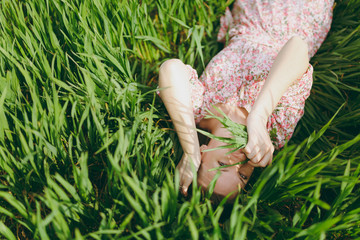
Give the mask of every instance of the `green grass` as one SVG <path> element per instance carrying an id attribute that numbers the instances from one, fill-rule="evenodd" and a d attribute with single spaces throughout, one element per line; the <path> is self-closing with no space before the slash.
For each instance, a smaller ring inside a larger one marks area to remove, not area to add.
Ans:
<path id="1" fill-rule="evenodd" d="M 338 0 L 335 8 L 332 29 L 323 45 L 312 61 L 315 70 L 312 94 L 306 104 L 306 112 L 289 144 L 276 154 L 273 165 L 262 171 L 258 169 L 247 188 L 230 209 L 221 204 L 216 207 L 193 183 L 191 196 L 185 200 L 179 193 L 179 177 L 174 171 L 181 154 L 181 148 L 164 106 L 155 93 L 159 65 L 166 59 L 176 57 L 193 66 L 201 73 L 205 65 L 223 47 L 215 41 L 220 16 L 231 1 L 149 0 L 145 1 L 85 0 L 1 0 L 0 6 L 0 238 L 16 239 L 218 239 L 352 239 L 360 235 L 360 123 L 360 18 L 358 12 L 360 4 L 359 0 Z"/>

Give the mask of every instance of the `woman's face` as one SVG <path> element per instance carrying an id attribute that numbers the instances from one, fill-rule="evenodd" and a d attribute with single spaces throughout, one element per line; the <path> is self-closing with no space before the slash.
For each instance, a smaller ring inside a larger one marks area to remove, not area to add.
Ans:
<path id="1" fill-rule="evenodd" d="M 239 191 L 239 190 L 244 188 L 248 181 L 254 169 L 254 167 L 249 164 L 245 163 L 220 169 L 220 170 L 208 171 L 211 169 L 219 167 L 225 165 L 229 165 L 246 161 L 246 155 L 240 150 L 237 151 L 230 154 L 226 154 L 232 149 L 222 149 L 206 152 L 202 152 L 202 160 L 200 168 L 198 172 L 198 184 L 206 189 L 210 183 L 215 176 L 218 171 L 222 172 L 217 181 L 214 189 L 214 193 L 223 197 L 227 196 L 229 193 L 234 192 L 229 199 L 235 198 Z M 211 139 L 208 145 L 202 145 L 200 150 L 211 149 L 225 144 L 224 143 Z"/>

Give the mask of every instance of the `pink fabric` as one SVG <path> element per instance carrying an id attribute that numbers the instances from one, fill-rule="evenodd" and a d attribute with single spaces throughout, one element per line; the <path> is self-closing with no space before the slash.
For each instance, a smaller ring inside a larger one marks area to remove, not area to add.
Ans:
<path id="1" fill-rule="evenodd" d="M 249 40 L 274 47 L 279 50 L 292 36 L 296 35 L 301 37 L 308 43 L 309 49 L 309 58 L 313 57 L 329 31 L 332 19 L 332 9 L 334 4 L 334 0 L 236 0 L 231 11 L 227 8 L 225 14 L 220 18 L 221 26 L 218 35 L 218 41 L 223 42 L 226 40 L 226 33 L 231 38 L 238 36 L 245 37 Z"/>
<path id="2" fill-rule="evenodd" d="M 333 0 L 309 0 L 305 1 L 291 0 L 239 0 L 234 3 L 232 13 L 228 9 L 221 19 L 221 26 L 218 36 L 218 41 L 223 41 L 228 31 L 230 41 L 228 45 L 210 61 L 202 75 L 198 78 L 196 71 L 188 65 L 192 73 L 190 81 L 195 118 L 198 123 L 206 115 L 206 110 L 214 104 L 221 103 L 244 107 L 249 113 L 264 83 L 274 60 L 283 45 L 293 36 L 301 36 L 308 44 L 310 57 L 314 55 L 327 35 L 331 24 Z M 292 84 L 280 100 L 272 114 L 268 120 L 267 127 L 275 148 L 281 148 L 291 137 L 297 123 L 304 113 L 304 104 L 310 93 L 312 82 L 313 67 L 310 65 L 302 77 Z"/>

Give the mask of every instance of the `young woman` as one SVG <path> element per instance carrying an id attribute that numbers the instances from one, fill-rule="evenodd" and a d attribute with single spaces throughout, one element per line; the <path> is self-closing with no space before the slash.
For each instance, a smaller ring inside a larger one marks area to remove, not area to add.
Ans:
<path id="1" fill-rule="evenodd" d="M 291 136 L 297 123 L 304 113 L 304 104 L 311 91 L 313 69 L 308 60 L 316 53 L 331 27 L 333 0 L 236 0 L 231 12 L 228 8 L 221 20 L 221 26 L 218 36 L 218 41 L 224 41 L 227 33 L 229 37 L 229 44 L 212 59 L 199 79 L 195 70 L 176 59 L 168 60 L 160 66 L 159 79 L 160 95 L 170 115 L 178 135 L 184 153 L 177 167 L 180 172 L 181 192 L 186 195 L 193 178 L 192 165 L 198 172 L 198 183 L 206 188 L 217 172 L 208 170 L 215 167 L 237 163 L 249 159 L 247 163 L 224 168 L 215 186 L 214 193 L 221 196 L 225 196 L 245 186 L 252 172 L 254 167 L 264 167 L 271 164 L 274 148 L 281 148 Z M 203 153 L 202 150 L 216 147 L 224 144 L 215 140 L 210 140 L 209 144 L 200 147 L 195 125 L 218 136 L 232 136 L 216 119 L 203 119 L 209 109 L 214 114 L 220 115 L 212 106 L 220 108 L 233 121 L 247 125 L 248 135 L 248 142 L 245 148 L 226 156 L 227 150 L 217 150 Z"/>

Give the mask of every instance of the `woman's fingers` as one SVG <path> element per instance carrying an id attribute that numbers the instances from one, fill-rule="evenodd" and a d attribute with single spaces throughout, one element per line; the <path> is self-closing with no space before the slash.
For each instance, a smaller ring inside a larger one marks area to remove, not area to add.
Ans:
<path id="1" fill-rule="evenodd" d="M 256 161 L 255 159 L 256 157 L 260 152 L 260 155 L 262 150 L 263 150 L 259 145 L 259 141 L 257 138 L 257 136 L 251 136 L 249 137 L 249 141 L 248 143 L 244 149 L 244 152 L 248 158 L 254 162 L 256 162 L 260 160 L 261 158 Z"/>
<path id="2" fill-rule="evenodd" d="M 272 161 L 272 157 L 273 155 L 270 149 L 263 157 L 259 163 L 259 166 L 262 167 L 267 167 L 265 166 L 269 165 L 270 161 Z"/>
<path id="3" fill-rule="evenodd" d="M 179 189 L 181 194 L 186 197 L 187 197 L 188 193 L 188 186 L 182 185 L 180 185 L 180 189 Z"/>
<path id="4" fill-rule="evenodd" d="M 190 185 L 192 182 L 193 178 L 192 174 L 184 174 L 180 177 L 182 178 L 180 181 L 180 191 L 182 195 L 187 196 L 188 189 Z"/>
<path id="5" fill-rule="evenodd" d="M 250 159 L 250 161 L 248 163 L 253 166 L 255 167 L 259 167 L 260 165 L 259 166 L 260 161 L 262 158 L 260 153 L 258 153 L 254 158 Z"/>
<path id="6" fill-rule="evenodd" d="M 273 145 L 271 143 L 269 144 L 264 144 L 263 147 L 256 146 L 251 149 L 251 145 L 247 145 L 245 149 L 244 148 L 244 152 L 247 156 L 250 159 L 249 164 L 255 167 L 264 167 L 268 165 L 272 162 L 272 160 L 274 149 Z"/>
<path id="7" fill-rule="evenodd" d="M 193 180 L 193 173 L 191 165 L 192 158 L 189 158 L 185 153 L 182 158 L 176 168 L 179 172 L 180 176 L 180 185 L 179 187 L 180 193 L 186 197 L 188 193 L 188 189 Z"/>
<path id="8" fill-rule="evenodd" d="M 249 160 L 249 164 L 253 166 L 257 166 L 258 161 L 261 159 L 259 155 L 259 153 L 260 149 L 257 147 L 252 147 L 252 144 L 250 143 L 245 147 L 244 152 Z"/>
<path id="9" fill-rule="evenodd" d="M 249 159 L 252 159 L 259 153 L 260 149 L 258 146 L 254 146 L 252 145 L 254 144 L 250 143 L 245 147 L 244 152 Z"/>
<path id="10" fill-rule="evenodd" d="M 260 153 L 255 156 L 255 158 L 251 159 L 248 163 L 251 165 L 255 167 L 266 167 L 269 163 L 271 159 L 272 161 L 272 154 L 270 151 L 262 155 Z"/>

